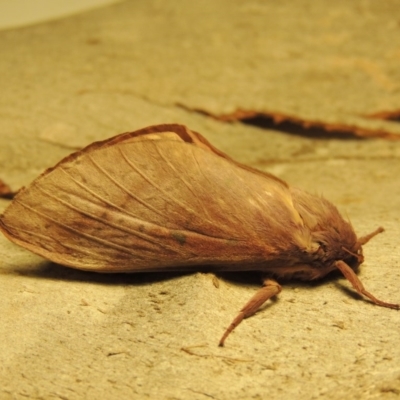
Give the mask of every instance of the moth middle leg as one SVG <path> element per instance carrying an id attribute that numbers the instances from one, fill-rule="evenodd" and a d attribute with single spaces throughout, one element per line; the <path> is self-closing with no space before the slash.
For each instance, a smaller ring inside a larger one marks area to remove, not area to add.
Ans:
<path id="1" fill-rule="evenodd" d="M 266 301 L 280 293 L 282 289 L 280 285 L 275 281 L 271 279 L 263 279 L 263 287 L 259 289 L 246 305 L 242 308 L 236 318 L 232 322 L 226 330 L 219 342 L 219 346 L 224 346 L 224 343 L 229 334 L 242 322 L 242 320 L 251 316 L 256 313 L 256 312 Z"/>

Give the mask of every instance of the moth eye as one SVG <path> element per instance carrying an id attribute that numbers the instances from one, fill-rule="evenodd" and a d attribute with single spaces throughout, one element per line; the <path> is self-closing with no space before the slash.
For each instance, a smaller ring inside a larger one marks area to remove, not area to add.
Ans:
<path id="1" fill-rule="evenodd" d="M 312 242 L 311 245 L 311 247 L 309 251 L 313 253 L 319 253 L 323 250 L 320 243 L 318 242 Z"/>
<path id="2" fill-rule="evenodd" d="M 318 247 L 316 251 L 318 253 L 325 253 L 326 251 L 326 245 L 324 243 L 320 242 L 319 242 L 316 244 Z"/>

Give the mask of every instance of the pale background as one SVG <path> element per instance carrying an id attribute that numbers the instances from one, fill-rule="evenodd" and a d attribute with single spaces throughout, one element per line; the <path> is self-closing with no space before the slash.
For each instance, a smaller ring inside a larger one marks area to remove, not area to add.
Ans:
<path id="1" fill-rule="evenodd" d="M 158 123 L 182 123 L 199 132 L 226 153 L 240 161 L 275 174 L 293 185 L 325 196 L 350 218 L 358 234 L 366 234 L 381 224 L 386 230 L 365 247 L 365 262 L 359 275 L 366 287 L 380 299 L 400 303 L 399 223 L 400 219 L 400 147 L 399 136 L 400 94 L 400 9 L 395 1 L 246 1 L 171 1 L 122 1 L 82 13 L 67 11 L 70 16 L 36 24 L 0 31 L 0 178 L 17 190 L 72 151 L 91 142 Z M 378 307 L 355 294 L 342 277 L 312 284 L 286 283 L 278 301 L 267 304 L 257 315 L 243 322 L 220 349 L 217 341 L 236 313 L 260 286 L 255 276 L 217 276 L 199 273 L 187 274 L 101 275 L 64 268 L 47 262 L 0 237 L 0 399 L 283 399 L 394 399 L 400 397 L 400 312 Z M 233 115 L 240 109 L 288 121 L 295 125 L 275 125 L 269 120 L 262 126 L 224 122 L 209 116 Z M 0 200 L 1 211 L 10 201 Z"/>
<path id="2" fill-rule="evenodd" d="M 0 0 L 0 29 L 7 29 L 25 26 L 50 20 L 64 17 L 117 2 L 122 0 L 34 0 Z"/>

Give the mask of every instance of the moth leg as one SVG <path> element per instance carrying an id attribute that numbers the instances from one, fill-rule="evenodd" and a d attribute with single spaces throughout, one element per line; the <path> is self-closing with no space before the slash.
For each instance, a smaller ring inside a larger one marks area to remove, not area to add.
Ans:
<path id="1" fill-rule="evenodd" d="M 269 299 L 276 295 L 280 293 L 282 288 L 276 281 L 269 279 L 265 279 L 263 282 L 263 287 L 259 290 L 256 293 L 244 307 L 242 308 L 237 316 L 226 330 L 219 342 L 219 346 L 224 346 L 224 343 L 229 334 L 240 324 L 242 320 L 251 316 Z"/>
<path id="2" fill-rule="evenodd" d="M 372 302 L 380 306 L 390 308 L 396 309 L 400 309 L 400 305 L 391 303 L 384 302 L 376 298 L 370 293 L 365 289 L 362 283 L 357 276 L 351 267 L 347 265 L 344 261 L 340 260 L 335 263 L 337 268 L 342 272 L 345 277 L 352 285 L 355 290 L 361 295 L 363 295 L 370 299 Z"/>

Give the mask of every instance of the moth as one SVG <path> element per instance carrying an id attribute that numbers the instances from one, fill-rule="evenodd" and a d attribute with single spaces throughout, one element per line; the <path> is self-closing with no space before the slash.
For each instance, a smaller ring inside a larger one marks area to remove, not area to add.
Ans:
<path id="1" fill-rule="evenodd" d="M 226 338 L 242 320 L 254 314 L 264 302 L 281 292 L 281 287 L 276 280 L 298 279 L 308 281 L 319 279 L 337 269 L 348 279 L 356 291 L 380 306 L 399 309 L 399 305 L 380 301 L 364 288 L 356 273 L 363 260 L 362 246 L 384 229 L 380 228 L 365 236 L 357 238 L 351 224 L 343 219 L 335 206 L 325 199 L 290 186 L 279 178 L 237 162 L 210 144 L 203 136 L 181 125 L 172 124 L 153 126 L 94 143 L 70 155 L 43 173 L 26 188 L 21 189 L 0 218 L 0 230 L 13 242 L 51 261 L 74 268 L 98 272 L 190 271 L 206 267 L 212 271 L 261 271 L 264 284 L 243 308 L 226 330 L 219 343 L 223 347 Z"/>

